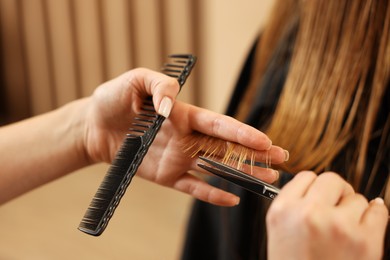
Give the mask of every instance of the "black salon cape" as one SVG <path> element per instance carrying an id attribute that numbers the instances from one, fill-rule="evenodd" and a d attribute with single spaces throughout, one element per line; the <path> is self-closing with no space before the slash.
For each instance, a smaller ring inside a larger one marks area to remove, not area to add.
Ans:
<path id="1" fill-rule="evenodd" d="M 233 260 L 240 259 L 244 260 L 261 259 L 266 259 L 266 242 L 265 215 L 270 203 L 270 201 L 216 177 L 211 177 L 210 184 L 232 192 L 240 197 L 240 205 L 233 207 L 219 207 L 200 201 L 195 201 L 192 210 L 188 224 L 187 233 L 182 254 L 182 260 Z M 272 84 L 265 84 L 273 87 L 263 87 L 262 91 L 257 94 L 252 110 L 246 123 L 261 129 L 261 125 L 265 124 L 274 110 L 285 79 L 289 64 L 280 64 L 277 59 L 270 63 L 271 72 L 264 76 L 266 82 L 272 82 Z M 239 78 L 227 110 L 227 115 L 233 115 L 242 99 L 245 89 L 248 85 L 256 44 L 254 44 L 249 54 Z M 378 122 L 378 127 L 382 127 L 389 115 L 390 93 L 388 86 Z M 381 188 L 385 182 L 390 169 L 389 160 L 382 163 L 383 173 L 376 181 Z M 285 57 L 291 55 L 291 46 L 284 46 L 281 56 Z M 281 185 L 291 179 L 291 174 L 281 173 Z M 378 145 L 374 143 L 370 147 L 372 152 L 376 151 Z M 380 194 L 374 192 L 368 196 L 374 198 Z M 342 171 L 342 167 L 334 167 L 335 171 Z M 390 158 L 388 144 L 386 158 Z M 341 161 L 343 156 L 338 157 Z"/>

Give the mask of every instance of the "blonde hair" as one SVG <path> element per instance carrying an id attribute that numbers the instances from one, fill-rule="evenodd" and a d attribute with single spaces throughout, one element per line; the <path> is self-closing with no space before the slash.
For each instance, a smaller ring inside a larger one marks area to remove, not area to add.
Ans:
<path id="1" fill-rule="evenodd" d="M 356 145 L 345 174 L 348 180 L 357 189 L 360 185 L 365 168 L 368 148 L 382 99 L 389 81 L 390 67 L 390 5 L 388 0 L 357 0 L 335 1 L 322 0 L 312 1 L 284 0 L 276 3 L 270 23 L 263 33 L 258 45 L 255 64 L 250 83 L 237 114 L 239 120 L 245 120 L 249 112 L 257 86 L 277 44 L 295 20 L 299 18 L 295 43 L 290 63 L 290 68 L 278 104 L 266 133 L 275 144 L 290 151 L 290 160 L 282 167 L 289 172 L 295 173 L 305 169 L 313 169 L 318 172 L 325 170 L 340 152 L 350 141 L 354 141 Z M 375 163 L 386 159 L 378 155 Z M 371 177 L 375 175 L 377 169 L 374 165 Z M 388 135 L 388 130 L 381 135 Z"/>

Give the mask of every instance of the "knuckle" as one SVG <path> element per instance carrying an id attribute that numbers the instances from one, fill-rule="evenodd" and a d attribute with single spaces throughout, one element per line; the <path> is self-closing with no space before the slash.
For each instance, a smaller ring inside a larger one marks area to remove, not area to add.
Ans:
<path id="1" fill-rule="evenodd" d="M 235 135 L 236 134 L 237 143 L 238 142 L 242 142 L 242 140 L 244 137 L 246 133 L 245 130 L 245 126 L 246 125 L 242 124 L 237 128 Z"/>
<path id="2" fill-rule="evenodd" d="M 369 203 L 368 202 L 367 198 L 363 195 L 359 193 L 355 193 L 357 194 L 354 194 L 356 200 L 358 200 L 362 205 L 367 206 L 368 206 Z"/>
<path id="3" fill-rule="evenodd" d="M 276 199 L 271 205 L 267 213 L 266 217 L 266 221 L 268 225 L 276 225 L 284 221 L 286 216 L 287 216 L 289 211 L 286 204 L 281 201 L 277 201 Z"/>
<path id="4" fill-rule="evenodd" d="M 161 93 L 166 92 L 170 93 L 174 91 L 176 95 L 179 91 L 180 87 L 177 80 L 174 78 L 167 76 L 165 77 L 160 77 L 156 78 L 157 81 L 155 85 L 156 91 L 156 92 Z"/>
<path id="5" fill-rule="evenodd" d="M 314 225 L 314 217 L 313 210 L 315 210 L 315 208 L 313 204 L 307 204 L 309 205 L 304 205 L 306 206 L 302 208 L 299 215 L 300 222 L 301 222 L 307 225 L 307 226 L 311 226 Z"/>
<path id="6" fill-rule="evenodd" d="M 221 125 L 222 123 L 220 118 L 218 117 L 217 117 L 213 119 L 212 124 L 212 128 L 211 126 L 212 132 L 216 135 L 218 135 L 219 131 L 220 133 Z"/>
<path id="7" fill-rule="evenodd" d="M 177 80 L 171 77 L 168 77 L 167 79 L 168 83 L 167 81 L 168 84 L 176 87 L 179 88 L 179 85 Z"/>
<path id="8" fill-rule="evenodd" d="M 341 240 L 339 241 L 349 240 L 351 236 L 351 232 L 348 231 L 347 227 L 348 225 L 341 219 L 343 218 L 334 217 L 330 219 L 328 229 L 334 238 Z"/>
<path id="9" fill-rule="evenodd" d="M 306 203 L 300 210 L 298 214 L 298 224 L 306 229 L 309 233 L 314 234 L 318 233 L 321 226 L 323 224 L 321 220 L 321 216 L 323 215 L 321 210 L 316 204 L 312 203 Z"/>
<path id="10" fill-rule="evenodd" d="M 212 188 L 206 195 L 205 197 L 206 201 L 210 201 L 210 202 L 215 200 L 216 195 L 218 191 L 216 188 Z"/>
<path id="11" fill-rule="evenodd" d="M 325 172 L 319 175 L 319 178 L 326 178 L 338 180 L 342 180 L 341 176 L 340 175 L 336 173 L 331 171 L 326 171 L 328 172 Z"/>
<path id="12" fill-rule="evenodd" d="M 185 191 L 189 194 L 196 196 L 197 192 L 198 194 L 197 190 L 198 190 L 197 186 L 191 183 L 188 183 L 186 189 L 185 187 Z"/>
<path id="13" fill-rule="evenodd" d="M 353 186 L 349 183 L 345 183 L 346 187 L 346 190 L 350 193 L 354 193 L 355 192 Z"/>

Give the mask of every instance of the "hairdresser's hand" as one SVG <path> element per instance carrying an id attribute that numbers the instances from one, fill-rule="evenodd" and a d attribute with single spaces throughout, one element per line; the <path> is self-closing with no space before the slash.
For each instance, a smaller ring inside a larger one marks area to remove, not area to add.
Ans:
<path id="1" fill-rule="evenodd" d="M 104 83 L 97 88 L 91 98 L 87 115 L 85 120 L 86 124 L 85 130 L 84 145 L 87 156 L 92 163 L 99 162 L 112 162 L 118 149 L 129 130 L 136 114 L 140 112 L 140 108 L 144 99 L 148 96 L 153 95 L 153 101 L 156 111 L 165 116 L 168 116 L 179 89 L 178 81 L 173 78 L 154 71 L 142 68 L 138 68 L 127 72 L 118 77 Z"/>
<path id="2" fill-rule="evenodd" d="M 351 186 L 335 173 L 325 172 L 318 177 L 313 172 L 301 172 L 283 188 L 272 204 L 267 215 L 268 247 L 269 259 L 330 259 L 334 260 L 341 259 L 380 259 L 383 252 L 383 244 L 388 216 L 388 212 L 381 199 L 377 199 L 369 202 L 361 195 L 354 192 Z"/>
<path id="3" fill-rule="evenodd" d="M 226 144 L 226 141 L 237 143 L 250 147 L 258 151 L 256 157 L 257 161 L 264 161 L 267 156 L 272 159 L 272 163 L 282 163 L 285 159 L 285 153 L 281 148 L 271 145 L 269 138 L 257 130 L 226 116 L 180 102 L 174 102 L 179 89 L 178 83 L 173 79 L 162 74 L 145 69 L 136 69 L 122 75 L 98 87 L 93 96 L 86 119 L 87 121 L 85 132 L 84 145 L 87 158 L 92 162 L 112 162 L 126 134 L 142 100 L 148 95 L 153 95 L 153 100 L 156 110 L 165 116 L 171 111 L 170 116 L 165 121 L 155 140 L 138 171 L 137 175 L 156 183 L 176 189 L 189 194 L 199 199 L 218 205 L 232 206 L 238 203 L 238 198 L 234 195 L 208 185 L 204 180 L 195 177 L 187 172 L 191 170 L 200 170 L 196 165 L 196 160 L 183 152 L 183 141 L 192 136 L 197 132 L 203 133 L 212 136 Z M 268 169 L 255 173 L 269 182 L 275 181 L 277 175 L 273 170 Z"/>

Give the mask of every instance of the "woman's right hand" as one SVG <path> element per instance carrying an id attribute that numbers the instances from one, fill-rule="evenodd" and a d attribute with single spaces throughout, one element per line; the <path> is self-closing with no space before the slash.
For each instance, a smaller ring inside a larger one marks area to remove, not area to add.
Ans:
<path id="1" fill-rule="evenodd" d="M 385 232 L 388 219 L 388 211 L 381 198 L 368 202 L 362 195 L 355 193 L 352 187 L 337 174 L 330 172 L 323 173 L 318 176 L 311 172 L 301 172 L 283 188 L 272 204 L 267 215 L 268 249 L 268 255 L 270 260 L 281 259 L 330 259 L 334 260 L 341 259 L 381 259 L 383 253 Z"/>

